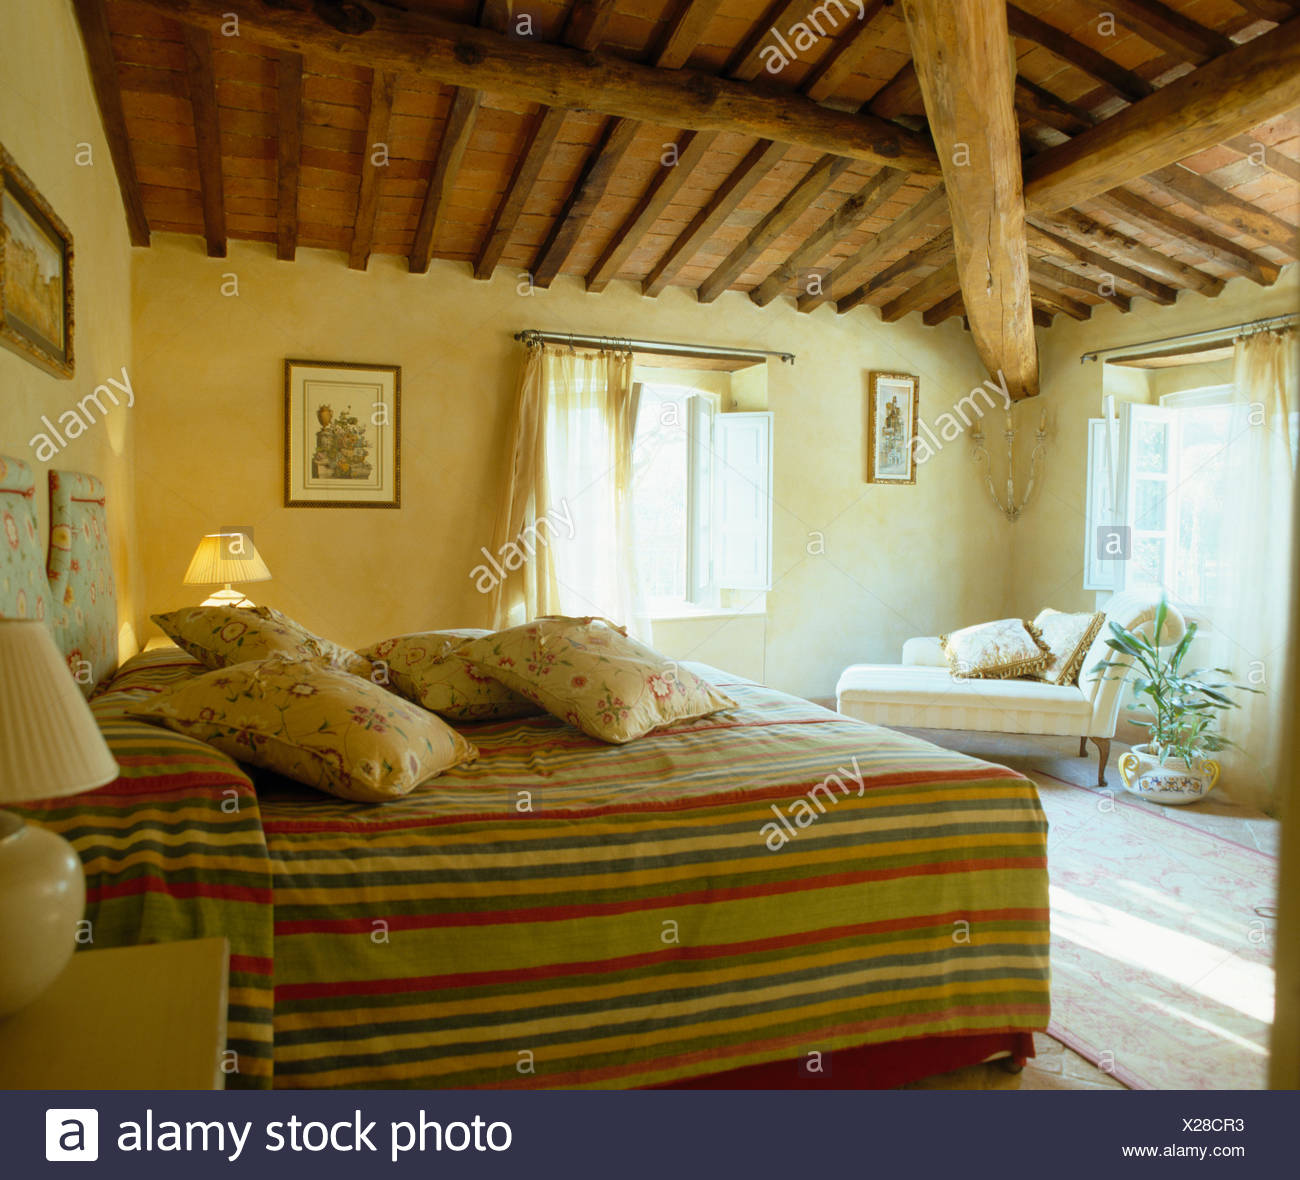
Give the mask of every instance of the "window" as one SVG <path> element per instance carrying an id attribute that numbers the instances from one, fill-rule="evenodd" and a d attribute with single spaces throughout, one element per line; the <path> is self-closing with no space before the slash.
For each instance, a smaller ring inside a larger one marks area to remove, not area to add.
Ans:
<path id="1" fill-rule="evenodd" d="M 653 617 L 731 608 L 733 591 L 764 591 L 771 586 L 771 415 L 766 412 L 722 412 L 720 395 L 693 386 L 642 381 L 633 453 L 633 516 L 636 539 L 636 563 L 641 592 Z"/>

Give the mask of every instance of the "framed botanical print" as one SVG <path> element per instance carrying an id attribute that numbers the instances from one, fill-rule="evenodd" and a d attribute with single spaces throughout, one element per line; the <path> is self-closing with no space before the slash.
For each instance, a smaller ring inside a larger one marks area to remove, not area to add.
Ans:
<path id="1" fill-rule="evenodd" d="M 400 508 L 400 367 L 395 366 L 290 359 L 285 362 L 285 507 Z"/>
<path id="2" fill-rule="evenodd" d="M 73 239 L 69 230 L 4 148 L 0 145 L 0 343 L 57 376 L 71 378 L 74 373 L 73 325 Z"/>
<path id="3" fill-rule="evenodd" d="M 879 372 L 871 372 L 868 396 L 867 483 L 914 484 L 916 480 L 915 442 L 917 433 L 919 398 L 919 378 L 913 375 Z"/>

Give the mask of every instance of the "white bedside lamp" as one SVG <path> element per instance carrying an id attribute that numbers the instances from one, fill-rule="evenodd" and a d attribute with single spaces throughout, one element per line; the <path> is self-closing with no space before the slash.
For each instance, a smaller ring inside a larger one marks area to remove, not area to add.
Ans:
<path id="1" fill-rule="evenodd" d="M 250 537 L 242 532 L 208 534 L 201 539 L 183 579 L 184 585 L 224 585 L 224 589 L 215 592 L 200 605 L 207 606 L 227 606 L 250 607 L 254 604 L 239 591 L 232 589 L 232 583 L 258 582 L 270 580 L 272 575 Z"/>
<path id="2" fill-rule="evenodd" d="M 81 793 L 111 782 L 120 773 L 89 709 L 44 624 L 40 621 L 0 619 L 0 804 L 34 801 Z M 76 923 L 84 914 L 85 888 L 81 861 L 67 840 L 46 828 L 28 824 L 13 812 L 0 811 L 0 1017 L 20 1009 L 37 997 L 62 972 L 75 948 Z"/>

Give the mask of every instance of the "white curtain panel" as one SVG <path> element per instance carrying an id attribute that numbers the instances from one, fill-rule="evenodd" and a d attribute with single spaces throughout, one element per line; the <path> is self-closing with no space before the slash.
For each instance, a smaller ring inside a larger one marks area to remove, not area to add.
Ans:
<path id="1" fill-rule="evenodd" d="M 1219 600 L 1211 605 L 1215 662 L 1233 672 L 1232 680 L 1261 689 L 1260 695 L 1238 694 L 1243 707 L 1227 712 L 1222 731 L 1242 748 L 1222 753 L 1224 791 L 1239 802 L 1265 809 L 1275 803 L 1279 741 L 1287 719 L 1283 716 L 1293 518 L 1296 416 L 1300 406 L 1297 390 L 1300 354 L 1300 332 L 1292 329 L 1255 333 L 1236 340 L 1234 370 L 1234 414 L 1226 445 L 1224 536 L 1220 539 L 1219 556 L 1223 563 Z"/>

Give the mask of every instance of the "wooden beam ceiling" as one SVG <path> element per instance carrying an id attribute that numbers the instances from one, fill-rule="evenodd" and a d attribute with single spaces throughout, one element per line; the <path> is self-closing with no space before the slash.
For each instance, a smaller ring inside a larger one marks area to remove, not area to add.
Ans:
<path id="1" fill-rule="evenodd" d="M 1109 285 L 1103 282 L 1095 283 L 1083 276 L 1041 258 L 1030 257 L 1029 270 L 1032 280 L 1055 289 L 1067 291 L 1072 290 L 1097 296 L 1117 307 L 1123 312 L 1128 312 L 1131 308 L 1130 298 L 1117 292 Z"/>
<path id="2" fill-rule="evenodd" d="M 990 375 L 1002 374 L 1013 398 L 1033 396 L 1038 392 L 1038 356 L 1032 316 L 1018 127 L 1013 102 L 1014 78 L 1004 0 L 903 0 L 902 6 L 930 126 L 936 142 L 950 204 L 955 256 L 954 273 L 959 276 L 965 310 L 979 354 Z"/>
<path id="3" fill-rule="evenodd" d="M 118 68 L 115 58 L 103 0 L 74 0 L 74 9 L 86 51 L 90 76 L 123 201 L 131 245 L 147 247 L 150 243 L 150 229 L 145 212 L 118 79 Z"/>
<path id="4" fill-rule="evenodd" d="M 1161 305 L 1172 306 L 1176 301 L 1177 289 L 1160 282 L 1141 271 L 1126 266 L 1111 257 L 1100 254 L 1080 242 L 1053 233 L 1031 222 L 1029 229 L 1029 239 L 1034 245 L 1047 253 L 1062 256 L 1085 275 L 1099 292 L 1109 286 L 1118 284 Z M 1141 247 L 1134 239 L 1126 239 L 1136 246 Z M 1222 281 L 1211 279 L 1222 289 Z M 1092 223 L 1100 230 L 1106 230 L 1098 223 Z"/>
<path id="5" fill-rule="evenodd" d="M 1201 64 L 1232 50 L 1236 44 L 1227 37 L 1207 28 L 1156 0 L 1105 0 L 1107 11 L 1112 12 L 1119 21 L 1151 44 L 1195 64 Z"/>
<path id="6" fill-rule="evenodd" d="M 1274 247 L 1292 259 L 1297 259 L 1300 245 L 1300 229 L 1217 186 L 1199 174 L 1181 165 L 1172 165 L 1144 177 L 1145 182 L 1196 210 L 1200 214 L 1249 236 L 1262 244 Z"/>
<path id="7" fill-rule="evenodd" d="M 277 259 L 292 262 L 296 255 L 298 231 L 298 196 L 301 156 L 301 120 L 303 61 L 301 55 L 286 51 L 278 54 L 276 64 L 277 88 Z"/>
<path id="8" fill-rule="evenodd" d="M 1238 47 L 1132 105 L 1070 141 L 1034 157 L 1025 167 L 1025 197 L 1031 212 L 1053 212 L 1091 198 L 1213 146 L 1300 105 L 1300 19 L 1296 19 Z"/>
<path id="9" fill-rule="evenodd" d="M 1155 92 L 1155 87 L 1135 73 L 1131 72 L 1096 50 L 1076 40 L 1061 30 L 1013 5 L 1007 4 L 1007 15 L 1010 32 L 1040 45 L 1062 61 L 1075 67 L 1132 102 Z"/>
<path id="10" fill-rule="evenodd" d="M 837 300 L 837 312 L 843 314 L 862 304 L 872 295 L 899 284 L 904 277 L 921 268 L 943 263 L 952 255 L 953 239 L 952 229 L 948 227 L 918 248 L 912 250 L 874 275 L 853 291 Z"/>
<path id="11" fill-rule="evenodd" d="M 445 221 L 451 193 L 464 156 L 474 131 L 481 102 L 481 92 L 467 88 L 456 88 L 440 142 L 435 154 L 429 184 L 422 203 L 408 263 L 409 269 L 414 273 L 426 273 L 430 267 L 438 234 Z"/>
<path id="12" fill-rule="evenodd" d="M 184 42 L 198 162 L 200 189 L 207 252 L 210 257 L 225 257 L 227 252 L 221 137 L 211 35 L 203 30 L 187 26 L 184 31 Z"/>
<path id="13" fill-rule="evenodd" d="M 352 240 L 349 252 L 349 268 L 365 271 L 370 256 L 378 207 L 378 186 L 389 159 L 388 137 L 397 79 L 396 73 L 375 70 L 372 75 L 361 177 Z"/>
<path id="14" fill-rule="evenodd" d="M 959 282 L 957 261 L 952 260 L 937 269 L 881 308 L 881 317 L 884 322 L 894 322 L 913 311 L 926 309 L 937 302 L 948 299 L 955 293 L 962 293 Z"/>
<path id="15" fill-rule="evenodd" d="M 501 34 L 407 11 L 374 5 L 375 25 L 356 37 L 335 32 L 313 14 L 285 8 L 268 9 L 258 0 L 134 0 L 140 6 L 213 31 L 237 15 L 242 34 L 273 48 L 302 52 L 315 50 L 381 71 L 411 72 L 452 85 L 473 87 L 560 109 L 585 109 L 698 131 L 735 132 L 897 167 L 922 175 L 938 175 L 938 162 L 926 139 L 876 117 L 828 109 L 801 95 L 775 94 L 742 83 L 688 70 L 668 71 L 613 57 Z"/>

